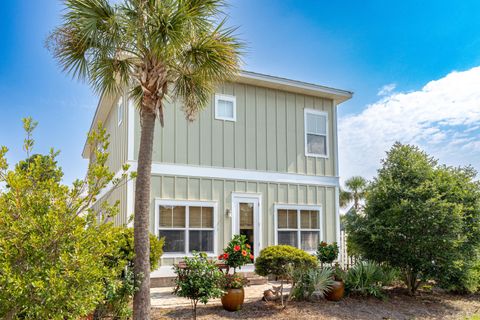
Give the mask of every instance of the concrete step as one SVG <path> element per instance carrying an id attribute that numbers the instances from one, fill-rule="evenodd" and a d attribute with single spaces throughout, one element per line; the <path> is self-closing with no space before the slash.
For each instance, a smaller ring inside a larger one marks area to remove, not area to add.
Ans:
<path id="1" fill-rule="evenodd" d="M 153 288 L 170 287 L 174 286 L 174 283 L 175 277 L 169 276 L 165 276 L 161 277 L 151 277 L 150 282 L 150 287 Z M 240 272 L 242 271 L 238 272 L 242 274 L 247 278 L 249 286 L 250 285 L 257 285 L 266 284 L 269 278 L 265 277 L 259 276 L 253 272 Z"/>

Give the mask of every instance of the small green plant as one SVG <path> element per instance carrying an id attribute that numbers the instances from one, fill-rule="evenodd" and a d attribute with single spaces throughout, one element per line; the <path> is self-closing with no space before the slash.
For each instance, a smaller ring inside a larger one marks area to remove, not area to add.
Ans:
<path id="1" fill-rule="evenodd" d="M 175 280 L 175 285 L 174 294 L 180 297 L 184 297 L 191 300 L 194 319 L 196 319 L 196 311 L 198 302 L 205 304 L 211 299 L 221 297 L 224 293 L 220 286 L 220 282 L 224 275 L 218 268 L 214 262 L 208 260 L 206 253 L 198 253 L 194 252 L 191 258 L 185 256 L 185 266 L 180 267 L 179 265 L 174 266 L 174 271 L 177 276 Z"/>
<path id="2" fill-rule="evenodd" d="M 311 268 L 305 271 L 301 270 L 294 271 L 295 287 L 292 289 L 293 291 L 292 295 L 294 299 L 299 300 L 307 300 L 311 299 L 313 295 L 318 295 L 316 296 L 323 297 L 331 290 L 334 280 L 334 270 L 331 268 Z"/>
<path id="3" fill-rule="evenodd" d="M 231 274 L 226 274 L 220 282 L 221 286 L 224 290 L 233 289 L 240 289 L 244 287 L 247 284 L 248 280 L 242 275 L 238 273 L 235 273 Z"/>
<path id="4" fill-rule="evenodd" d="M 223 254 L 219 255 L 218 259 L 222 261 L 228 266 L 227 273 L 228 273 L 230 268 L 233 268 L 235 273 L 237 268 L 240 268 L 246 264 L 251 263 L 255 257 L 251 253 L 251 246 L 247 243 L 247 239 L 245 235 L 235 235 L 232 240 L 228 243 L 227 247 L 223 250 Z"/>
<path id="5" fill-rule="evenodd" d="M 318 263 L 314 256 L 312 256 L 300 249 L 286 245 L 277 245 L 275 246 L 271 246 L 266 248 L 261 251 L 255 262 L 255 271 L 258 275 L 265 276 L 271 275 L 275 276 L 281 280 L 280 294 L 282 306 L 285 307 L 283 296 L 283 283 L 285 279 L 293 280 L 292 287 L 293 289 L 295 286 L 294 272 L 303 272 L 311 268 L 317 267 Z M 289 297 L 288 301 L 291 297 L 294 291 L 292 290 Z"/>
<path id="6" fill-rule="evenodd" d="M 317 257 L 319 261 L 320 261 L 322 265 L 326 263 L 328 264 L 332 264 L 338 256 L 339 252 L 338 246 L 336 242 L 329 244 L 323 241 L 319 243 L 317 250 Z"/>
<path id="7" fill-rule="evenodd" d="M 384 298 L 382 287 L 390 284 L 394 279 L 395 272 L 391 271 L 391 269 L 384 267 L 374 262 L 365 261 L 358 263 L 346 273 L 345 284 L 347 291 L 363 295 L 370 295 L 379 298 Z"/>

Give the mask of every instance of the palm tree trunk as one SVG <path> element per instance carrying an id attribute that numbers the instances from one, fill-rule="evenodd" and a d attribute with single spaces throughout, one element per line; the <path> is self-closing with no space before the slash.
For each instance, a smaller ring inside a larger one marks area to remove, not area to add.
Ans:
<path id="1" fill-rule="evenodd" d="M 149 236 L 150 202 L 151 168 L 155 120 L 155 114 L 145 109 L 141 114 L 141 133 L 137 172 L 135 191 L 134 233 L 134 250 L 135 254 L 134 265 L 135 279 L 137 279 L 138 291 L 135 293 L 133 303 L 133 319 L 138 320 L 150 320 L 150 245 Z"/>

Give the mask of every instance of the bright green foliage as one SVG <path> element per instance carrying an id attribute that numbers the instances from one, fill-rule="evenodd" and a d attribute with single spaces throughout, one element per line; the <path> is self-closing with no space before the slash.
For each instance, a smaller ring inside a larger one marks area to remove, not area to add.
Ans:
<path id="1" fill-rule="evenodd" d="M 105 131 L 101 129 L 93 133 L 89 140 L 97 145 L 96 152 L 96 162 L 91 164 L 85 180 L 76 180 L 71 188 L 60 183 L 63 174 L 56 161 L 57 152 L 52 151 L 47 155 L 29 155 L 34 145 L 32 132 L 37 124 L 30 119 L 24 119 L 24 127 L 27 131 L 24 148 L 28 155 L 27 159 L 18 163 L 13 169 L 9 169 L 5 156 L 7 151 L 6 147 L 0 148 L 0 185 L 4 185 L 0 192 L 0 318 L 13 319 L 76 319 L 93 311 L 98 303 L 103 299 L 104 289 L 104 281 L 115 277 L 115 270 L 108 268 L 100 257 L 112 254 L 112 249 L 109 245 L 111 232 L 111 224 L 97 223 L 97 217 L 102 216 L 106 218 L 116 213 L 116 206 L 103 205 L 100 212 L 92 212 L 91 205 L 99 193 L 113 178 L 106 165 L 108 141 Z"/>
<path id="2" fill-rule="evenodd" d="M 285 307 L 283 299 L 283 281 L 286 279 L 292 280 L 292 288 L 295 288 L 297 279 L 299 279 L 298 275 L 312 268 L 316 268 L 318 265 L 317 259 L 313 256 L 300 249 L 286 245 L 277 245 L 275 246 L 270 246 L 262 250 L 255 261 L 255 271 L 258 275 L 265 276 L 273 275 L 281 279 L 281 285 L 280 294 L 282 306 Z M 294 290 L 292 290 L 287 301 L 293 297 Z"/>
<path id="3" fill-rule="evenodd" d="M 174 294 L 180 297 L 191 299 L 194 316 L 196 319 L 196 309 L 198 302 L 205 304 L 211 299 L 221 297 L 224 292 L 220 287 L 223 274 L 214 262 L 208 260 L 206 253 L 198 253 L 194 252 L 191 258 L 185 256 L 185 267 L 181 267 L 178 265 L 174 265 L 174 271 L 176 274 Z"/>
<path id="4" fill-rule="evenodd" d="M 327 244 L 327 243 L 323 241 L 319 243 L 317 250 L 317 257 L 319 261 L 323 264 L 324 263 L 329 263 L 329 264 L 333 263 L 338 256 L 339 251 L 337 243 L 335 242 L 331 244 Z"/>
<path id="5" fill-rule="evenodd" d="M 220 282 L 221 286 L 224 290 L 233 289 L 240 289 L 244 287 L 248 282 L 248 280 L 240 273 L 234 273 L 232 274 L 226 273 Z"/>
<path id="6" fill-rule="evenodd" d="M 356 293 L 363 295 L 370 295 L 379 298 L 383 298 L 384 296 L 382 291 L 382 287 L 391 284 L 395 277 L 396 273 L 390 268 L 383 267 L 375 262 L 364 261 L 358 263 L 347 272 L 345 279 L 346 291 Z"/>
<path id="7" fill-rule="evenodd" d="M 227 247 L 223 250 L 223 254 L 219 255 L 218 259 L 224 262 L 229 268 L 233 268 L 235 273 L 237 268 L 240 268 L 246 264 L 251 263 L 253 259 L 253 255 L 251 255 L 251 246 L 247 243 L 247 239 L 245 235 L 234 235 L 233 239 L 228 243 Z"/>
<path id="8" fill-rule="evenodd" d="M 316 267 L 318 264 L 314 256 L 311 255 L 300 249 L 286 245 L 278 245 L 274 246 L 270 246 L 262 250 L 255 261 L 255 271 L 258 275 L 263 276 L 273 275 L 279 277 L 288 277 L 290 274 L 290 269 L 306 268 L 305 269 Z"/>
<path id="9" fill-rule="evenodd" d="M 104 301 L 97 306 L 95 313 L 95 317 L 112 317 L 116 319 L 130 319 L 132 312 L 130 305 L 131 300 L 136 289 L 133 273 L 134 253 L 134 233 L 132 228 L 118 227 L 113 227 L 110 229 L 111 235 L 108 239 L 110 243 L 104 243 L 112 248 L 112 252 L 108 255 L 104 256 L 104 262 L 110 269 L 115 269 L 117 273 L 117 277 L 113 279 L 105 279 L 105 296 Z M 160 258 L 163 253 L 164 238 L 159 239 L 150 233 L 150 266 L 152 271 L 158 267 Z"/>
<path id="10" fill-rule="evenodd" d="M 391 265 L 400 269 L 412 295 L 418 287 L 421 281 L 429 278 L 438 279 L 442 285 L 453 284 L 462 286 L 462 275 L 478 257 L 477 250 L 480 239 L 480 192 L 479 183 L 473 180 L 477 172 L 470 168 L 453 168 L 437 165 L 437 161 L 415 147 L 396 143 L 388 153 L 378 174 L 367 190 L 366 203 L 364 214 L 355 214 L 348 218 L 347 229 L 350 239 L 361 252 L 363 258 Z"/>
<path id="11" fill-rule="evenodd" d="M 293 297 L 298 300 L 310 299 L 315 292 L 318 296 L 322 297 L 331 290 L 334 282 L 334 270 L 328 267 L 324 268 L 317 268 L 310 268 L 306 270 L 298 269 L 300 270 L 294 270 L 293 275 L 295 282 L 295 287 L 291 290 L 293 290 Z"/>

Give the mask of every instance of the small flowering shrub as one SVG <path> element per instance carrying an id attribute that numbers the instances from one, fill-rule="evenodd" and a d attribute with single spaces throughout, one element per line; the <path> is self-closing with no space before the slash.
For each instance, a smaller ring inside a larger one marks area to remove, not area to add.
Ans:
<path id="1" fill-rule="evenodd" d="M 226 274 L 224 278 L 220 282 L 222 287 L 226 290 L 231 289 L 240 289 L 244 287 L 247 284 L 248 280 L 242 275 L 238 273 L 233 273 L 235 274 Z"/>
<path id="2" fill-rule="evenodd" d="M 237 268 L 240 268 L 246 264 L 253 262 L 254 257 L 251 252 L 251 248 L 247 241 L 246 236 L 242 235 L 235 235 L 224 250 L 223 249 L 224 253 L 219 255 L 218 259 L 224 262 L 228 267 L 227 274 L 229 269 L 233 268 L 235 273 Z"/>
<path id="3" fill-rule="evenodd" d="M 331 244 L 327 244 L 327 243 L 323 241 L 319 243 L 317 250 L 317 256 L 318 260 L 322 263 L 326 263 L 330 264 L 334 262 L 337 257 L 339 253 L 339 251 L 336 241 Z"/>

